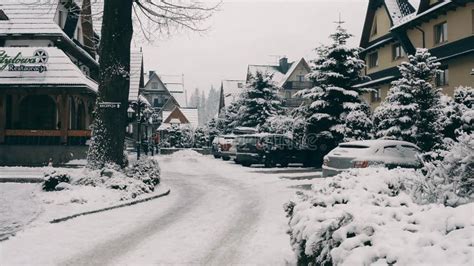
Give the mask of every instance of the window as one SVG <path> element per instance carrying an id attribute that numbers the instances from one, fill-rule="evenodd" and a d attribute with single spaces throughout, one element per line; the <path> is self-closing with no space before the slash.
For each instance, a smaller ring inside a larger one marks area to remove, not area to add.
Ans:
<path id="1" fill-rule="evenodd" d="M 441 68 L 441 72 L 437 73 L 436 78 L 436 86 L 440 87 L 445 86 L 449 84 L 449 72 L 447 66 Z"/>
<path id="2" fill-rule="evenodd" d="M 445 22 L 444 22 L 434 26 L 434 32 L 435 40 L 435 44 L 439 44 L 443 43 L 447 41 L 448 33 L 447 23 Z"/>
<path id="3" fill-rule="evenodd" d="M 377 66 L 378 66 L 378 54 L 377 52 L 373 52 L 368 55 L 368 66 L 369 68 L 373 68 Z"/>
<path id="4" fill-rule="evenodd" d="M 397 60 L 405 56 L 405 52 L 403 48 L 400 43 L 399 43 L 392 45 L 392 60 Z"/>
<path id="5" fill-rule="evenodd" d="M 291 91 L 286 91 L 285 94 L 285 98 L 287 99 L 291 99 L 292 98 L 292 94 Z"/>
<path id="6" fill-rule="evenodd" d="M 378 88 L 374 88 L 374 91 L 371 92 L 371 102 L 380 102 L 381 100 L 380 89 Z"/>
<path id="7" fill-rule="evenodd" d="M 243 88 L 243 83 L 239 82 L 237 85 L 238 88 Z"/>
<path id="8" fill-rule="evenodd" d="M 374 18 L 373 22 L 370 36 L 378 35 L 377 34 L 377 18 L 375 15 Z"/>
<path id="9" fill-rule="evenodd" d="M 150 85 L 152 85 L 152 89 L 154 90 L 158 90 L 158 83 L 156 82 L 154 82 Z"/>
<path id="10" fill-rule="evenodd" d="M 299 82 L 304 82 L 305 80 L 305 76 L 303 75 L 298 75 L 297 77 Z"/>

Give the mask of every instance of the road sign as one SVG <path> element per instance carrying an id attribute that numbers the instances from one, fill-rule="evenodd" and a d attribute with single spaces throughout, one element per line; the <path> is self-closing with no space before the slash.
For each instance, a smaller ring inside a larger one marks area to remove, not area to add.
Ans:
<path id="1" fill-rule="evenodd" d="M 102 102 L 98 104 L 99 108 L 104 108 L 119 109 L 121 104 L 120 102 Z"/>

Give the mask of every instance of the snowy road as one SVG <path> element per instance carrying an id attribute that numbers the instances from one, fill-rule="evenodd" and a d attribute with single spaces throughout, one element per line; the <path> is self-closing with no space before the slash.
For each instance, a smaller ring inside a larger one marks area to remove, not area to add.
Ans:
<path id="1" fill-rule="evenodd" d="M 63 223 L 51 225 L 39 225 L 22 232 L 10 240 L 0 243 L 0 265 L 32 264 L 103 265 L 129 264 L 190 264 L 213 265 L 246 264 L 284 265 L 292 262 L 292 252 L 289 245 L 289 237 L 285 234 L 287 227 L 282 206 L 296 190 L 290 187 L 304 185 L 307 181 L 282 179 L 278 173 L 263 173 L 257 169 L 246 168 L 226 162 L 215 160 L 210 157 L 195 157 L 184 153 L 160 158 L 164 181 L 173 190 L 169 196 L 143 204 L 79 218 Z"/>

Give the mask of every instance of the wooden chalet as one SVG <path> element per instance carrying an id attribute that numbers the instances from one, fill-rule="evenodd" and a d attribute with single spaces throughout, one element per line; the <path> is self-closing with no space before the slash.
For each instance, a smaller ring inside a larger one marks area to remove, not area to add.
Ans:
<path id="1" fill-rule="evenodd" d="M 55 163 L 62 163 L 71 159 L 84 158 L 87 150 L 86 141 L 91 135 L 92 114 L 98 89 L 97 80 L 99 68 L 96 58 L 95 47 L 97 39 L 92 26 L 90 8 L 82 8 L 72 0 L 68 1 L 51 1 L 47 4 L 0 4 L 0 155 L 0 165 L 24 165 L 46 164 L 50 159 Z M 88 6 L 89 0 L 82 0 L 83 5 Z"/>

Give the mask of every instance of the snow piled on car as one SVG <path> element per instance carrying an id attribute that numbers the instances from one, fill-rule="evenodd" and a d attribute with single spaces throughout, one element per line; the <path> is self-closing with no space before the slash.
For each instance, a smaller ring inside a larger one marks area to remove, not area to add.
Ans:
<path id="1" fill-rule="evenodd" d="M 402 265 L 474 265 L 474 218 L 473 214 L 474 202 L 454 208 L 438 204 L 419 204 L 416 196 L 422 177 L 420 173 L 407 169 L 368 168 L 349 171 L 327 179 L 315 186 L 307 193 L 298 193 L 294 199 L 285 205 L 285 210 L 290 218 L 288 232 L 291 238 L 291 245 L 301 263 L 306 264 L 312 263 L 316 265 L 366 265 L 371 264 L 390 265 L 396 263 Z"/>

